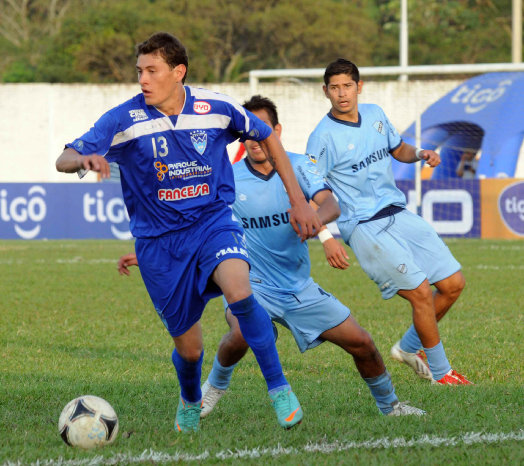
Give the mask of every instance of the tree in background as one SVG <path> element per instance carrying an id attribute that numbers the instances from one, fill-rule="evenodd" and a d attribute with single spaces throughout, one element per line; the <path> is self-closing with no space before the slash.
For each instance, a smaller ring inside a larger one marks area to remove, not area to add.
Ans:
<path id="1" fill-rule="evenodd" d="M 0 82 L 134 82 L 136 78 L 134 66 L 134 45 L 156 31 L 165 30 L 179 36 L 188 49 L 191 66 L 188 77 L 189 82 L 234 82 L 247 79 L 249 70 L 256 68 L 323 68 L 327 63 L 340 56 L 353 60 L 360 66 L 398 65 L 400 0 L 229 0 L 0 0 Z M 511 4 L 506 0 L 409 0 L 410 64 L 464 63 L 508 61 L 511 53 Z"/>

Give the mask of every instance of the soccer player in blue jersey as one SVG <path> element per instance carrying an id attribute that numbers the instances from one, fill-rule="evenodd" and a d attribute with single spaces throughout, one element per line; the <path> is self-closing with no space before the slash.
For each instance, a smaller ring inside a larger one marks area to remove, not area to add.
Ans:
<path id="1" fill-rule="evenodd" d="M 301 241 L 290 226 L 287 212 L 289 204 L 284 185 L 268 159 L 263 147 L 257 141 L 245 141 L 247 157 L 233 166 L 236 188 L 236 197 L 232 209 L 243 225 L 252 265 L 250 279 L 254 294 L 272 319 L 290 329 L 301 352 L 316 347 L 324 341 L 330 341 L 343 349 L 352 356 L 361 375 L 375 398 L 377 406 L 383 414 L 396 416 L 409 414 L 422 415 L 424 411 L 399 402 L 388 373 L 370 335 L 362 329 L 350 314 L 350 310 L 310 278 L 310 261 L 307 243 Z M 213 364 L 212 370 L 203 386 L 203 417 L 209 413 L 228 387 L 235 365 L 247 351 L 248 346 L 242 335 L 238 320 L 225 302 L 227 321 L 231 329 L 222 339 Z M 340 210 L 337 201 L 322 178 L 315 173 L 315 168 L 305 155 L 288 153 L 296 176 L 305 196 L 319 205 L 318 214 L 324 225 L 338 217 Z M 254 96 L 243 105 L 272 128 L 280 137 L 281 131 L 276 107 L 272 101 L 260 96 Z M 333 259 L 339 268 L 347 267 L 346 254 L 343 246 L 325 229 L 320 233 L 324 246 L 329 244 Z"/>
<path id="2" fill-rule="evenodd" d="M 458 298 L 466 283 L 459 264 L 431 226 L 420 217 L 408 211 L 404 194 L 396 187 L 391 166 L 391 156 L 403 163 L 414 163 L 424 159 L 432 168 L 440 163 L 440 156 L 433 151 L 417 148 L 403 142 L 400 136 L 379 106 L 371 104 L 358 104 L 358 97 L 362 89 L 358 68 L 349 60 L 339 59 L 326 67 L 324 78 L 324 93 L 331 103 L 331 110 L 320 122 L 309 137 L 306 152 L 315 163 L 318 173 L 326 178 L 339 200 L 342 212 L 337 222 L 343 239 L 353 250 L 362 268 L 378 286 L 385 300 L 397 294 L 408 301 L 412 307 L 413 324 L 391 350 L 392 357 L 412 367 L 419 376 L 435 383 L 460 385 L 470 383 L 466 378 L 451 368 L 440 340 L 437 322 L 442 318 Z"/>
<path id="3" fill-rule="evenodd" d="M 137 46 L 137 70 L 141 93 L 104 114 L 86 134 L 68 144 L 56 163 L 57 171 L 95 170 L 104 178 L 109 176 L 109 162 L 119 163 L 123 195 L 130 218 L 130 228 L 136 240 L 135 249 L 144 282 L 155 308 L 174 341 L 172 360 L 180 382 L 181 394 L 174 428 L 185 433 L 198 430 L 201 407 L 200 383 L 203 348 L 200 318 L 208 299 L 224 295 L 260 365 L 278 421 L 283 427 L 290 428 L 302 420 L 302 409 L 283 374 L 276 350 L 271 323 L 265 311 L 254 298 L 249 282 L 248 255 L 241 226 L 233 217 L 230 207 L 235 195 L 233 175 L 226 148 L 227 144 L 237 139 L 255 139 L 270 153 L 276 168 L 285 183 L 291 206 L 290 221 L 302 240 L 317 234 L 321 225 L 317 215 L 307 202 L 294 175 L 290 162 L 279 140 L 269 127 L 229 97 L 206 90 L 184 85 L 188 64 L 186 50 L 177 38 L 167 33 L 157 33 Z"/>

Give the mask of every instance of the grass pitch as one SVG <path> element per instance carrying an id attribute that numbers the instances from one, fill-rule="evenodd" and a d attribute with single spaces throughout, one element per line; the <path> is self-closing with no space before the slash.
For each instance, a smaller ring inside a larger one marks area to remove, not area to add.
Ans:
<path id="1" fill-rule="evenodd" d="M 229 390 L 195 435 L 175 434 L 173 424 L 180 389 L 170 360 L 172 342 L 153 309 L 136 267 L 130 277 L 119 277 L 115 266 L 119 256 L 134 249 L 132 242 L 104 241 L 0 241 L 0 464 L 173 464 L 179 462 L 219 464 L 440 464 L 524 464 L 524 383 L 522 371 L 523 323 L 524 241 L 455 240 L 447 243 L 461 264 L 468 283 L 462 296 L 440 325 L 441 335 L 452 365 L 476 384 L 468 387 L 437 387 L 417 378 L 409 368 L 389 359 L 389 349 L 411 322 L 409 304 L 397 297 L 385 302 L 350 254 L 352 266 L 344 272 L 331 269 L 325 261 L 319 241 L 311 241 L 312 274 L 316 281 L 350 307 L 357 321 L 372 334 L 391 374 L 399 397 L 429 412 L 425 417 L 388 418 L 380 416 L 349 355 L 328 342 L 301 356 L 290 334 L 280 326 L 277 345 L 286 375 L 302 403 L 305 415 L 302 425 L 287 432 L 279 428 L 269 403 L 264 382 L 251 352 L 237 367 Z M 69 400 L 86 393 L 107 398 L 119 415 L 120 431 L 114 445 L 86 452 L 64 445 L 57 431 L 58 415 Z M 203 378 L 209 372 L 218 342 L 227 329 L 220 298 L 210 302 L 203 316 L 205 347 Z"/>

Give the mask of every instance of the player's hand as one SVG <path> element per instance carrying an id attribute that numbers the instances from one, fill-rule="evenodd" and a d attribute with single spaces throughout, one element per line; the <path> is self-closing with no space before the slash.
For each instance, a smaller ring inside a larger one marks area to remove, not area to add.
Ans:
<path id="1" fill-rule="evenodd" d="M 439 154 L 432 150 L 429 150 L 425 149 L 420 153 L 421 160 L 425 160 L 426 163 L 431 167 L 435 167 L 439 165 L 441 161 Z"/>
<path id="2" fill-rule="evenodd" d="M 80 156 L 80 169 L 91 170 L 99 173 L 101 178 L 110 178 L 110 166 L 105 157 L 95 154 L 87 156 Z"/>
<path id="3" fill-rule="evenodd" d="M 330 238 L 322 243 L 327 261 L 328 261 L 329 265 L 335 268 L 343 270 L 347 269 L 350 265 L 348 261 L 349 257 L 343 245 L 338 241 L 334 238 Z"/>
<path id="4" fill-rule="evenodd" d="M 290 222 L 294 230 L 303 242 L 304 241 L 309 238 L 316 236 L 322 227 L 320 220 L 315 210 L 304 200 L 304 201 L 288 209 L 290 216 Z"/>
<path id="5" fill-rule="evenodd" d="M 130 274 L 128 267 L 134 266 L 138 266 L 138 263 L 137 258 L 135 253 L 130 253 L 120 257 L 118 261 L 118 270 L 120 274 L 121 275 L 125 275 L 129 276 Z"/>

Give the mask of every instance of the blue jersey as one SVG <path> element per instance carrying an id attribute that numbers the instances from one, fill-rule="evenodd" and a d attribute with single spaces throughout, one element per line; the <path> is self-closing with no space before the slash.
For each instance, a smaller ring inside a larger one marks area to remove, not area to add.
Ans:
<path id="1" fill-rule="evenodd" d="M 146 104 L 142 93 L 104 114 L 88 132 L 68 145 L 83 155 L 97 154 L 104 155 L 109 162 L 117 162 L 120 168 L 123 195 L 130 218 L 130 228 L 135 237 L 157 237 L 169 232 L 182 230 L 234 201 L 234 179 L 226 148 L 228 144 L 237 139 L 253 139 L 259 141 L 270 136 L 272 129 L 229 97 L 203 89 L 185 86 L 185 102 L 180 115 L 166 116 L 154 107 Z"/>
<path id="2" fill-rule="evenodd" d="M 269 175 L 264 175 L 252 168 L 245 159 L 233 165 L 236 188 L 236 200 L 232 207 L 235 215 L 244 228 L 248 250 L 252 265 L 250 275 L 251 281 L 264 287 L 275 287 L 280 290 L 293 292 L 304 288 L 310 278 L 310 261 L 307 243 L 300 240 L 290 223 L 288 210 L 291 206 L 284 186 L 277 172 L 273 170 Z M 318 192 L 329 188 L 321 177 L 315 173 L 315 167 L 305 155 L 288 153 L 295 174 L 305 196 L 309 200 Z"/>
<path id="3" fill-rule="evenodd" d="M 335 118 L 329 113 L 321 120 L 309 138 L 306 151 L 316 166 L 319 174 L 326 178 L 338 199 L 341 207 L 341 214 L 337 222 L 348 234 L 359 221 L 369 219 L 379 211 L 389 205 L 405 206 L 406 202 L 404 194 L 396 187 L 393 174 L 390 153 L 401 145 L 402 139 L 379 106 L 372 104 L 360 104 L 359 109 L 359 121 L 355 123 L 340 120 Z"/>

